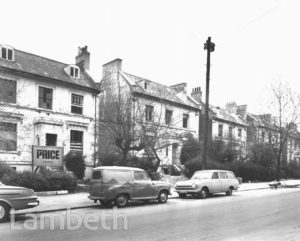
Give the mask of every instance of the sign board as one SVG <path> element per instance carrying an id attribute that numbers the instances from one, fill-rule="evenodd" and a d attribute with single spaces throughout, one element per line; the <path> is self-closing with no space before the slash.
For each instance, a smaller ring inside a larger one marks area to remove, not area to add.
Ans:
<path id="1" fill-rule="evenodd" d="M 33 146 L 33 166 L 63 166 L 63 147 L 49 146 Z"/>

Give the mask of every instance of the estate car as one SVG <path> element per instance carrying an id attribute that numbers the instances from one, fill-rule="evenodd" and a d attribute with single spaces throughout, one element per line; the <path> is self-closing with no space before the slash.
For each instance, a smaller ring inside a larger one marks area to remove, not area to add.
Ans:
<path id="1" fill-rule="evenodd" d="M 171 187 L 170 183 L 159 181 L 152 181 L 148 175 L 143 169 L 127 167 L 105 166 L 101 166 L 93 169 L 92 177 L 90 187 L 90 194 L 89 198 L 95 202 L 99 201 L 103 206 L 109 206 L 115 203 L 119 207 L 123 207 L 127 205 L 129 200 L 140 200 L 146 202 L 150 200 L 158 200 L 158 202 L 163 203 L 167 202 Z"/>
<path id="2" fill-rule="evenodd" d="M 237 190 L 239 186 L 239 182 L 235 176 L 233 172 L 224 170 L 204 170 L 202 171 L 198 171 L 194 173 L 190 180 L 185 181 L 177 182 L 175 186 L 175 190 L 179 195 L 180 198 L 185 198 L 189 194 L 197 196 L 201 198 L 205 198 L 211 194 L 225 192 L 228 196 L 232 195 L 233 190 Z"/>

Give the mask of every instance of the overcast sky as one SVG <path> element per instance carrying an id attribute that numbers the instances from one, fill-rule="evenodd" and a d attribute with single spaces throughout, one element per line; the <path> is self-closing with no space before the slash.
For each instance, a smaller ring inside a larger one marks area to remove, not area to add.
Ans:
<path id="1" fill-rule="evenodd" d="M 163 84 L 170 85 L 186 82 L 190 93 L 191 88 L 200 86 L 205 93 L 206 52 L 202 48 L 209 35 L 217 47 L 211 57 L 211 82 L 210 103 L 223 107 L 227 101 L 235 101 L 239 104 L 248 104 L 249 111 L 258 112 L 267 88 L 272 81 L 281 80 L 288 82 L 295 90 L 300 90 L 300 27 L 299 0 L 225 0 L 216 1 L 186 0 L 148 0 L 113 0 L 109 1 L 95 0 L 82 1 L 70 0 L 0 0 L 1 16 L 1 44 L 7 44 L 17 49 L 32 53 L 70 64 L 75 62 L 78 46 L 87 45 L 91 55 L 91 72 L 97 83 L 101 78 L 103 64 L 116 58 L 123 58 L 123 71 L 131 73 Z"/>

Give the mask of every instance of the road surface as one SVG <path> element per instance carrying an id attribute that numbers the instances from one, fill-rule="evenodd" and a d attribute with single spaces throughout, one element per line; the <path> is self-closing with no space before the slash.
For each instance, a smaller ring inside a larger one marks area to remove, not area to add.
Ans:
<path id="1" fill-rule="evenodd" d="M 300 240 L 300 189 L 279 189 L 277 190 L 261 190 L 241 192 L 236 192 L 230 197 L 219 195 L 203 200 L 193 198 L 181 199 L 170 199 L 167 204 L 150 203 L 146 204 L 133 204 L 126 208 L 117 210 L 113 217 L 113 210 L 97 207 L 40 214 L 33 216 L 15 216 L 15 222 L 0 224 L 0 240 L 6 241 L 43 240 L 106 240 L 162 240 L 228 240 L 232 241 L 253 240 L 273 241 L 280 240 Z"/>

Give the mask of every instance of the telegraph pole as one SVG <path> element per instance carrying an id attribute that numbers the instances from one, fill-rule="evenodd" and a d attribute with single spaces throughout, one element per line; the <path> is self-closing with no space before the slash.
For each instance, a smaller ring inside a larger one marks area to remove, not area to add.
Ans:
<path id="1" fill-rule="evenodd" d="M 205 111 L 205 118 L 204 133 L 203 152 L 203 169 L 206 169 L 207 159 L 208 153 L 207 148 L 208 150 L 208 131 L 209 111 L 209 93 L 210 73 L 210 53 L 214 51 L 215 47 L 215 44 L 211 42 L 211 37 L 208 37 L 208 38 L 205 44 L 204 45 L 204 49 L 207 50 L 207 66 L 206 73 L 206 92 Z"/>

